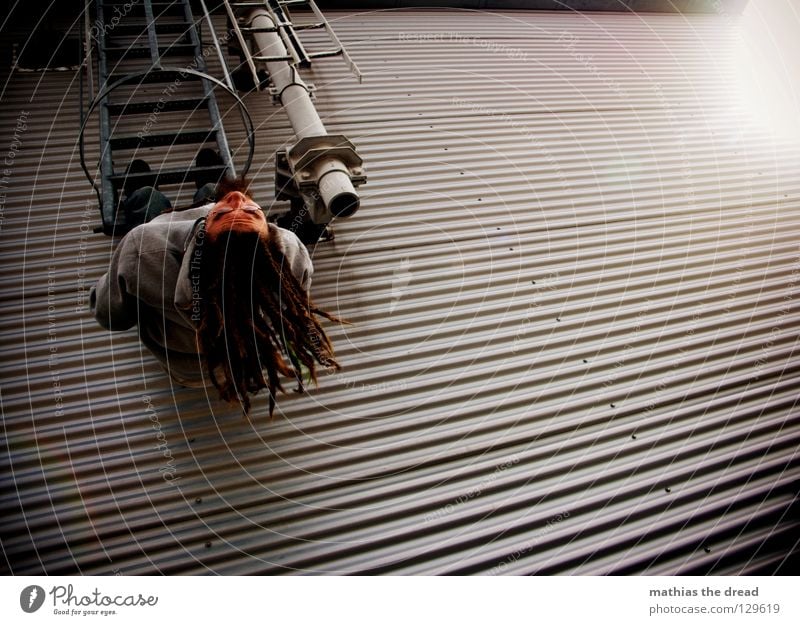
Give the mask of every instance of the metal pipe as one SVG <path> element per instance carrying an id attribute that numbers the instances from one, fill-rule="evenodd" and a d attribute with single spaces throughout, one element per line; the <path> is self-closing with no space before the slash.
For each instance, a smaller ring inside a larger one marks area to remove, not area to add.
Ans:
<path id="1" fill-rule="evenodd" d="M 246 21 L 252 29 L 253 53 L 255 59 L 264 62 L 274 87 L 274 93 L 285 109 L 298 142 L 289 152 L 289 161 L 298 187 L 304 195 L 313 220 L 317 223 L 327 223 L 335 216 L 347 217 L 359 209 L 359 198 L 353 185 L 354 161 L 350 158 L 345 162 L 345 152 L 352 151 L 360 167 L 360 161 L 349 143 L 345 138 L 328 134 L 311 100 L 309 89 L 299 75 L 295 67 L 285 60 L 288 54 L 280 35 L 274 30 L 276 25 L 265 8 L 256 8 L 249 13 Z M 309 192 L 310 185 L 315 185 L 317 193 Z M 324 210 L 320 210 L 316 198 L 320 198 Z M 356 168 L 356 177 L 361 175 L 360 169 Z"/>
<path id="2" fill-rule="evenodd" d="M 359 207 L 359 198 L 354 189 L 349 175 L 337 170 L 335 171 L 330 171 L 319 178 L 319 188 L 320 196 L 324 204 L 334 216 L 341 217 L 348 217 L 355 213 Z"/>

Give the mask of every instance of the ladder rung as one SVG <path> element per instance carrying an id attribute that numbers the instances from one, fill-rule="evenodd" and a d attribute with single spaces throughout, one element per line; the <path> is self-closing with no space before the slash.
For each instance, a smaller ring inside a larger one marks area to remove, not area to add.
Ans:
<path id="1" fill-rule="evenodd" d="M 290 7 L 293 6 L 306 5 L 308 4 L 308 0 L 278 0 L 278 5 Z"/>
<path id="2" fill-rule="evenodd" d="M 263 33 L 276 32 L 279 30 L 278 27 L 261 27 L 257 28 L 247 27 L 240 27 L 240 31 L 243 33 Z"/>
<path id="3" fill-rule="evenodd" d="M 219 179 L 228 168 L 224 165 L 214 165 L 216 166 L 163 169 L 158 172 L 145 172 L 133 174 L 120 173 L 109 176 L 109 180 L 117 190 L 124 185 L 131 187 L 151 186 L 194 182 L 198 180 Z"/>
<path id="4" fill-rule="evenodd" d="M 109 12 L 116 8 L 126 16 L 133 14 L 141 16 L 145 11 L 145 2 L 136 2 L 130 1 L 126 3 L 103 3 L 103 9 Z M 183 2 L 151 2 L 155 16 L 164 15 L 170 13 L 178 13 L 182 14 L 184 10 Z"/>
<path id="5" fill-rule="evenodd" d="M 136 81 L 131 81 L 127 86 L 135 86 L 139 84 L 145 84 L 171 82 L 179 78 L 181 82 L 188 81 L 198 81 L 201 79 L 197 75 L 186 73 L 181 75 L 180 71 L 166 70 L 162 71 L 150 71 L 143 75 L 138 77 Z M 104 86 L 107 86 L 126 76 L 125 74 L 115 74 L 110 76 Z"/>
<path id="6" fill-rule="evenodd" d="M 116 115 L 149 114 L 158 111 L 191 111 L 208 107 L 209 98 L 189 98 L 187 99 L 181 99 L 157 101 L 144 101 L 121 103 L 116 104 L 110 103 L 106 105 L 111 115 Z"/>
<path id="7" fill-rule="evenodd" d="M 251 57 L 253 61 L 262 62 L 266 62 L 266 63 L 278 61 L 291 61 L 294 59 L 289 54 L 284 56 L 253 56 Z"/>
<path id="8" fill-rule="evenodd" d="M 133 58 L 142 58 L 150 56 L 150 50 L 149 46 L 107 46 L 103 49 L 107 54 L 112 55 L 127 56 Z M 159 57 L 193 55 L 195 47 L 191 44 L 172 44 L 174 45 L 159 46 L 158 51 Z"/>
<path id="9" fill-rule="evenodd" d="M 112 9 L 118 7 L 122 10 L 127 6 L 127 11 L 129 12 L 136 9 L 143 9 L 147 2 L 139 2 L 128 0 L 128 2 L 103 2 L 103 9 Z M 153 7 L 173 8 L 183 10 L 184 8 L 184 1 L 166 1 L 164 2 L 148 2 Z"/>
<path id="10" fill-rule="evenodd" d="M 115 137 L 108 140 L 112 150 L 129 149 L 133 149 L 143 147 L 167 146 L 185 144 L 200 144 L 205 143 L 214 139 L 216 135 L 216 130 L 203 130 L 201 131 L 187 131 L 175 132 L 155 133 L 147 135 L 134 135 Z"/>
<path id="11" fill-rule="evenodd" d="M 326 27 L 324 23 L 310 23 L 306 24 L 293 24 L 292 28 L 297 31 L 305 30 L 318 29 Z"/>
<path id="12" fill-rule="evenodd" d="M 309 54 L 309 58 L 317 58 L 332 57 L 341 55 L 343 52 L 342 48 L 337 48 L 337 49 L 322 51 Z"/>
<path id="13" fill-rule="evenodd" d="M 139 23 L 120 23 L 114 29 L 108 33 L 109 37 L 118 35 L 129 36 L 139 34 L 147 33 L 147 24 L 143 22 Z M 154 23 L 158 33 L 181 33 L 188 32 L 194 24 L 186 22 L 168 22 L 156 20 Z"/>

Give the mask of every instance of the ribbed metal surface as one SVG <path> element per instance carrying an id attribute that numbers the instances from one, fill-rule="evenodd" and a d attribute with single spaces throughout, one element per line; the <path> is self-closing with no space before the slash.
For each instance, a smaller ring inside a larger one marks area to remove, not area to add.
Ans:
<path id="1" fill-rule="evenodd" d="M 335 59 L 314 65 L 317 105 L 329 131 L 348 134 L 369 166 L 360 212 L 336 226 L 336 241 L 315 249 L 314 298 L 353 324 L 329 329 L 345 369 L 305 396 L 284 397 L 272 422 L 260 403 L 249 422 L 211 396 L 172 386 L 132 333 L 105 334 L 86 313 L 86 290 L 106 267 L 113 242 L 87 231 L 99 218 L 76 161 L 77 83 L 70 73 L 16 75 L 5 90 L 0 144 L 9 142 L 20 110 L 31 111 L 10 180 L 1 229 L 4 465 L 2 545 L 8 569 L 15 573 L 613 573 L 738 573 L 779 571 L 797 537 L 798 360 L 796 356 L 800 259 L 800 148 L 773 139 L 736 103 L 735 29 L 726 16 L 599 15 L 409 11 L 327 15 L 366 77 L 360 86 Z M 291 139 L 285 115 L 262 94 L 247 99 L 258 128 L 256 198 L 270 204 L 273 153 Z M 245 150 L 243 136 L 226 121 L 232 149 Z"/>

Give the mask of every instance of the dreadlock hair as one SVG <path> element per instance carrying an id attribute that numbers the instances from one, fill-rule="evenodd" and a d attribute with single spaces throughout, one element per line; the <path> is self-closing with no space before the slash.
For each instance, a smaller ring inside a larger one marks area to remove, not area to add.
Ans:
<path id="1" fill-rule="evenodd" d="M 332 345 L 317 316 L 340 322 L 336 317 L 316 307 L 291 270 L 275 237 L 275 226 L 269 225 L 268 233 L 226 231 L 212 240 L 200 230 L 197 235 L 196 249 L 202 247 L 198 271 L 200 322 L 197 335 L 198 347 L 212 381 L 222 399 L 232 403 L 240 402 L 246 415 L 251 407 L 248 393 L 256 393 L 265 388 L 269 389 L 269 412 L 273 415 L 277 390 L 285 392 L 278 375 L 296 378 L 299 393 L 303 391 L 303 369 L 307 371 L 310 381 L 317 382 L 317 364 L 332 370 L 339 370 L 340 366 L 335 360 Z"/>

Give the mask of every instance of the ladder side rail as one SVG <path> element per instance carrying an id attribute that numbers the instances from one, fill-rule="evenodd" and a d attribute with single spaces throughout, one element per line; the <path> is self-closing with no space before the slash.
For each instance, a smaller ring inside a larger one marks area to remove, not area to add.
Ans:
<path id="1" fill-rule="evenodd" d="M 84 79 L 86 82 L 86 88 L 89 94 L 88 101 L 91 102 L 95 99 L 93 60 L 92 51 L 92 41 L 89 33 L 91 32 L 90 17 L 90 6 L 86 5 L 84 9 L 83 32 L 84 56 L 80 78 L 79 87 L 79 101 L 80 123 L 81 127 L 84 127 L 87 118 L 84 107 Z M 92 186 L 97 198 L 99 207 L 102 206 L 102 197 L 101 190 L 94 181 L 86 166 L 84 144 L 80 141 L 79 146 L 80 163 L 83 170 L 91 181 Z"/>
<path id="2" fill-rule="evenodd" d="M 217 36 L 211 16 L 204 0 L 200 0 L 200 4 L 204 13 L 204 17 L 208 27 L 224 76 L 225 82 L 230 89 L 234 91 L 235 87 L 230 72 L 229 68 Z"/>
<path id="3" fill-rule="evenodd" d="M 151 0 L 144 0 L 144 11 L 147 24 L 148 43 L 150 50 L 151 61 L 153 68 L 160 69 L 161 67 L 161 60 L 159 52 L 158 41 L 155 25 L 155 19 L 151 2 Z"/>
<path id="4" fill-rule="evenodd" d="M 243 55 L 251 73 L 254 85 L 258 86 L 260 83 L 257 70 L 249 47 L 239 27 L 237 17 L 230 4 L 229 0 L 224 0 L 224 5 L 230 21 Z"/>
<path id="5" fill-rule="evenodd" d="M 293 27 L 291 19 L 278 0 L 265 0 L 265 6 L 278 29 L 280 35 L 285 47 L 294 60 L 295 64 L 301 67 L 306 67 L 310 65 L 310 58 Z"/>
<path id="6" fill-rule="evenodd" d="M 231 176 L 236 176 L 235 167 L 225 133 L 219 108 L 214 92 L 214 88 L 208 80 L 203 77 L 202 84 L 204 93 L 208 100 L 208 112 L 214 129 L 220 157 L 226 165 Z M 194 48 L 198 71 L 207 75 L 207 69 L 203 54 L 201 43 L 199 38 L 189 2 L 189 0 L 183 0 L 184 15 L 187 23 L 190 24 L 189 33 Z"/>
<path id="7" fill-rule="evenodd" d="M 90 17 L 90 12 L 88 4 L 84 12 L 84 65 L 87 71 L 87 86 L 89 90 L 89 94 L 88 98 L 90 102 L 94 99 L 96 93 L 94 81 L 94 62 L 92 52 L 92 39 L 89 33 L 91 32 Z M 83 111 L 83 101 L 81 101 L 81 107 Z"/>
<path id="8" fill-rule="evenodd" d="M 100 104 L 99 109 L 100 142 L 101 152 L 100 160 L 101 180 L 101 212 L 104 228 L 108 229 L 112 228 L 116 221 L 116 194 L 110 180 L 113 173 L 113 162 L 110 144 L 111 130 L 111 120 L 107 105 L 107 95 Z M 98 44 L 97 48 L 98 64 L 98 81 L 105 89 L 108 78 L 108 70 L 106 54 L 105 20 L 106 16 L 103 0 L 96 0 L 96 8 L 100 22 L 100 28 L 98 28 Z"/>
<path id="9" fill-rule="evenodd" d="M 235 93 L 235 86 L 226 60 L 217 36 L 213 21 L 204 0 L 200 0 L 200 2 L 209 31 L 211 37 L 223 72 L 226 84 L 231 91 Z M 244 126 L 248 125 L 245 117 L 245 113 L 241 107 L 237 107 Z M 235 175 L 235 170 L 231 161 L 230 165 L 232 174 Z"/>
<path id="10" fill-rule="evenodd" d="M 314 1 L 315 0 L 305 0 L 318 20 L 323 24 L 326 31 L 334 43 L 341 51 L 342 57 L 350 70 L 355 76 L 360 84 L 362 82 L 363 76 L 355 62 L 349 54 L 331 26 Z"/>

